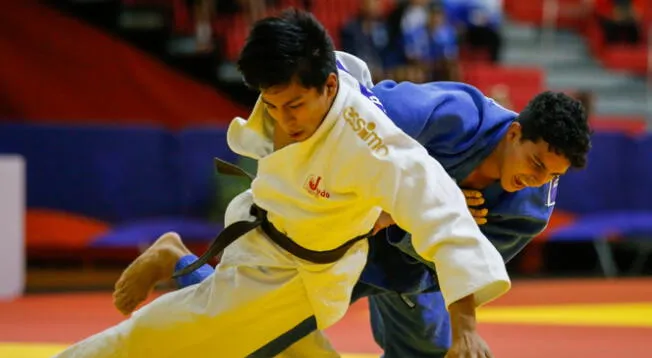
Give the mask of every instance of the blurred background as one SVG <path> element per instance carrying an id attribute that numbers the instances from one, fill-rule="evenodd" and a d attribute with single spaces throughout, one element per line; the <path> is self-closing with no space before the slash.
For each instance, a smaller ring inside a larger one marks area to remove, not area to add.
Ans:
<path id="1" fill-rule="evenodd" d="M 69 343 L 121 319 L 111 306 L 109 293 L 120 272 L 164 231 L 178 231 L 194 252 L 202 252 L 220 229 L 225 205 L 248 184 L 215 174 L 211 158 L 217 156 L 255 170 L 255 163 L 238 157 L 227 148 L 224 129 L 234 116 L 247 116 L 257 94 L 245 88 L 234 64 L 252 21 L 290 6 L 308 9 L 326 26 L 337 48 L 355 54 L 370 64 L 375 79 L 423 81 L 451 80 L 471 83 L 505 106 L 519 112 L 536 93 L 548 89 L 565 92 L 583 101 L 595 132 L 587 170 L 569 173 L 561 179 L 555 210 L 548 228 L 508 265 L 518 285 L 504 302 L 552 302 L 620 294 L 620 300 L 652 302 L 649 279 L 631 287 L 613 283 L 652 274 L 652 101 L 652 0 L 114 0 L 1 0 L 0 10 L 0 299 L 12 303 L 0 306 L 0 341 L 34 340 Z M 513 349 L 514 342 L 521 342 L 524 349 L 555 346 L 529 340 L 538 337 L 565 340 L 570 330 L 538 331 L 516 341 L 510 337 L 529 328 L 520 326 L 508 332 L 496 325 L 487 331 L 502 357 L 527 357 Z M 597 344 L 594 338 L 572 338 L 584 344 L 578 351 L 538 349 L 539 357 L 578 357 Z M 611 316 L 647 320 L 652 327 L 652 306 L 647 311 L 616 309 Z M 101 296 L 75 296 L 77 301 L 44 293 L 99 291 Z M 620 337 L 638 337 L 638 345 L 649 347 L 649 330 L 623 333 Z M 341 339 L 356 340 L 354 332 L 369 332 L 365 319 L 358 328 L 341 331 Z M 35 335 L 44 318 L 59 320 L 49 334 Z M 624 343 L 609 356 L 646 357 L 650 350 L 624 354 Z M 589 278 L 598 283 L 576 295 L 571 292 Z M 583 280 L 560 285 L 549 283 L 558 278 Z M 526 290 L 530 282 L 546 282 L 534 291 Z M 4 355 L 0 344 L 0 357 L 28 357 L 27 353 Z M 351 351 L 357 343 L 346 346 L 336 339 L 336 346 Z M 586 318 L 593 310 L 578 315 Z"/>
<path id="2" fill-rule="evenodd" d="M 176 230 L 200 252 L 219 229 L 225 204 L 247 184 L 213 174 L 212 159 L 215 155 L 238 162 L 254 170 L 255 164 L 236 157 L 225 145 L 225 127 L 235 115 L 246 116 L 257 95 L 244 87 L 234 64 L 252 21 L 289 6 L 310 9 L 329 31 L 337 48 L 355 54 L 368 62 L 375 78 L 416 81 L 457 80 L 473 84 L 508 108 L 520 111 L 532 96 L 545 89 L 564 91 L 580 99 L 588 109 L 595 136 L 588 170 L 571 173 L 562 179 L 554 216 L 547 230 L 509 265 L 514 275 L 535 276 L 639 275 L 651 273 L 652 199 L 652 135 L 647 134 L 652 120 L 652 89 L 650 80 L 652 7 L 651 0 L 400 0 L 60 0 L 2 2 L 0 28 L 0 154 L 21 156 L 24 162 L 26 275 L 26 290 L 110 287 L 119 270 L 164 231 Z"/>
<path id="3" fill-rule="evenodd" d="M 652 78 L 652 0 L 113 0 L 0 1 L 0 135 L 0 297 L 56 291 L 110 290 L 122 269 L 163 232 L 177 230 L 195 251 L 201 252 L 220 229 L 225 204 L 247 184 L 213 173 L 212 158 L 218 156 L 255 170 L 255 163 L 239 158 L 226 147 L 225 127 L 234 116 L 246 116 L 257 95 L 244 87 L 234 64 L 252 21 L 290 6 L 308 9 L 326 26 L 337 48 L 359 56 L 369 64 L 375 79 L 423 81 L 451 80 L 471 83 L 505 106 L 519 112 L 536 93 L 548 89 L 567 92 L 584 103 L 595 131 L 588 169 L 563 176 L 551 224 L 508 266 L 514 278 L 615 278 L 652 274 Z"/>

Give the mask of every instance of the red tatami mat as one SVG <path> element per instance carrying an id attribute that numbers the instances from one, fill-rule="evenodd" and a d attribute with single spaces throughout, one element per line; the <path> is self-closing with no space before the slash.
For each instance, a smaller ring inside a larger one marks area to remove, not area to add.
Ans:
<path id="1" fill-rule="evenodd" d="M 480 323 L 480 330 L 497 357 L 510 358 L 581 358 L 586 357 L 597 358 L 616 357 L 637 358 L 652 357 L 652 315 L 649 325 L 628 326 L 624 325 L 595 327 L 586 325 L 515 323 Z M 113 309 L 110 293 L 72 293 L 66 294 L 31 295 L 11 302 L 0 302 L 0 342 L 71 343 L 120 321 L 122 317 Z M 568 304 L 631 303 L 652 303 L 652 280 L 612 280 L 516 281 L 510 293 L 486 309 L 533 306 L 551 306 Z M 380 353 L 370 334 L 366 301 L 362 301 L 353 306 L 345 319 L 327 331 L 334 344 L 340 351 L 348 353 Z"/>

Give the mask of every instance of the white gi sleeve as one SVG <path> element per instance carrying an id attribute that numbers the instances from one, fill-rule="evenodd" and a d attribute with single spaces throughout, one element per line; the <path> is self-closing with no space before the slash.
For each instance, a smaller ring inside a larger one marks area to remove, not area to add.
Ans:
<path id="1" fill-rule="evenodd" d="M 402 229 L 412 234 L 412 243 L 417 253 L 427 260 L 434 262 L 438 275 L 440 287 L 447 306 L 473 293 L 477 307 L 497 298 L 508 291 L 510 287 L 510 281 L 504 262 L 498 251 L 481 232 L 468 209 L 462 192 L 440 164 L 428 154 L 425 149 L 402 133 L 400 135 L 391 135 L 392 145 L 386 140 L 388 150 L 385 155 L 372 154 L 366 159 L 364 172 L 370 176 L 362 174 L 359 190 L 374 198 L 384 211 L 388 212 Z"/>

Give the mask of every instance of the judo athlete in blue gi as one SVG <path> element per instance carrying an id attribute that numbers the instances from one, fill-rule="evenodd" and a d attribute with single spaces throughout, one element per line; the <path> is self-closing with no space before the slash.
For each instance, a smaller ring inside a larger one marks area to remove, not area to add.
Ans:
<path id="1" fill-rule="evenodd" d="M 464 83 L 442 82 L 420 84 L 382 81 L 366 94 L 375 98 L 398 127 L 421 143 L 441 164 L 464 191 L 469 208 L 483 232 L 508 262 L 532 239 L 545 228 L 554 206 L 559 177 L 569 169 L 584 167 L 590 146 L 590 132 L 584 110 L 578 102 L 561 93 L 544 92 L 533 99 L 525 110 L 518 114 L 502 107 L 473 87 Z M 410 234 L 391 224 L 391 218 L 381 215 L 377 227 L 388 227 L 369 240 L 370 248 L 368 261 L 354 290 L 352 301 L 369 296 L 372 328 L 375 340 L 383 349 L 385 358 L 426 357 L 460 357 L 457 347 L 451 347 L 452 335 L 450 316 L 464 318 L 447 313 L 442 295 L 438 290 L 437 273 L 433 264 L 421 258 L 412 247 Z M 190 254 L 173 234 L 162 237 L 177 246 L 177 270 L 195 261 L 197 257 Z M 210 275 L 214 269 L 205 265 L 196 271 L 177 280 L 181 287 L 198 283 Z M 137 301 L 116 299 L 116 306 L 126 313 L 134 309 Z M 297 341 L 310 332 L 295 332 Z M 455 322 L 463 327 L 464 322 Z M 363 93 L 367 90 L 361 85 Z"/>
<path id="2" fill-rule="evenodd" d="M 382 81 L 371 90 L 383 104 L 389 116 L 399 127 L 426 147 L 429 153 L 439 161 L 464 191 L 471 211 L 484 234 L 495 245 L 506 261 L 511 259 L 545 228 L 552 212 L 560 177 L 570 168 L 584 168 L 590 145 L 590 132 L 584 110 L 578 102 L 561 93 L 544 92 L 533 99 L 520 115 L 505 109 L 469 85 L 449 82 L 419 84 Z M 444 357 L 451 344 L 451 324 L 440 294 L 437 290 L 435 267 L 419 258 L 410 243 L 410 236 L 395 225 L 379 233 L 385 240 L 370 240 L 370 256 L 357 288 L 363 296 L 369 296 L 370 312 L 374 338 L 384 351 L 384 357 Z"/>

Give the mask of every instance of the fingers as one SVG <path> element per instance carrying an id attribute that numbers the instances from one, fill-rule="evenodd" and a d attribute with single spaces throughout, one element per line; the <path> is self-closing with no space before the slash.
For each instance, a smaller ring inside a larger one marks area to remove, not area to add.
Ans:
<path id="1" fill-rule="evenodd" d="M 469 208 L 469 210 L 478 225 L 482 225 L 487 223 L 486 214 L 487 216 L 488 210 L 486 209 L 477 209 Z"/>
<path id="2" fill-rule="evenodd" d="M 484 199 L 482 198 L 466 198 L 467 206 L 472 207 L 476 207 L 481 205 L 484 203 Z"/>
<path id="3" fill-rule="evenodd" d="M 488 212 L 487 209 L 477 208 L 477 207 L 482 205 L 485 201 L 483 197 L 481 192 L 477 190 L 461 189 L 465 197 L 467 205 L 471 213 L 475 220 L 478 225 L 483 225 L 487 223 L 486 216 Z"/>
<path id="4" fill-rule="evenodd" d="M 481 218 L 486 216 L 488 212 L 489 211 L 485 208 L 479 209 L 469 208 L 469 210 L 474 217 Z"/>
<path id="5" fill-rule="evenodd" d="M 478 206 L 483 204 L 484 203 L 484 199 L 481 192 L 476 190 L 472 190 L 462 189 L 464 195 L 467 203 L 467 206 Z"/>

